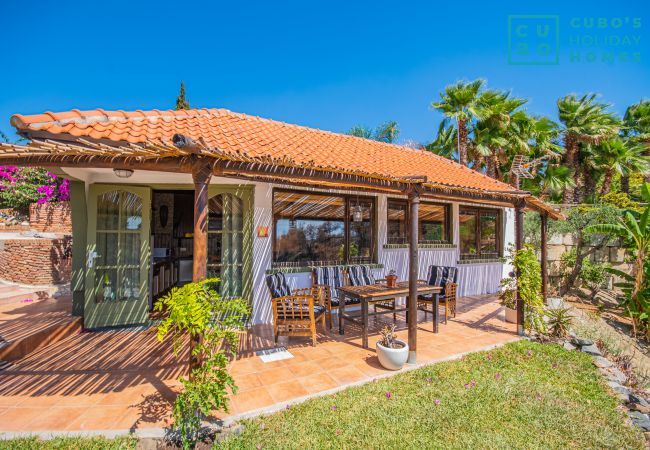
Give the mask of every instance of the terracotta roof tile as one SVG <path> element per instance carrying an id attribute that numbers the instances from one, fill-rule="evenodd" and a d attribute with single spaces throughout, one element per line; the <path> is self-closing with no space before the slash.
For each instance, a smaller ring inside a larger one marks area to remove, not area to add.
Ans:
<path id="1" fill-rule="evenodd" d="M 108 111 L 96 109 L 88 111 L 71 110 L 67 112 L 32 115 L 14 115 L 11 120 L 12 125 L 28 136 L 32 132 L 41 131 L 56 136 L 66 135 L 135 144 L 161 144 L 170 143 L 174 134 L 182 134 L 197 141 L 201 139 L 207 145 L 224 153 L 239 154 L 254 158 L 272 157 L 289 159 L 296 164 L 383 175 L 389 177 L 400 177 L 425 175 L 432 182 L 450 186 L 497 192 L 514 192 L 513 187 L 429 152 L 381 142 L 299 126 L 219 109 L 128 111 Z"/>

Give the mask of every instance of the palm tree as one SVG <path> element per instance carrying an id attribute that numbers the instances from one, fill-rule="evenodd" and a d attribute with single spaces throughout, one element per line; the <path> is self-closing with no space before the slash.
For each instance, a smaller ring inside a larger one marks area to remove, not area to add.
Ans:
<path id="1" fill-rule="evenodd" d="M 468 159 L 468 123 L 479 117 L 479 112 L 478 101 L 480 96 L 480 92 L 484 84 L 484 80 L 477 80 L 470 82 L 466 82 L 460 81 L 453 85 L 447 86 L 444 93 L 440 94 L 441 100 L 438 102 L 434 102 L 430 105 L 436 109 L 441 111 L 446 117 L 456 120 L 457 130 L 458 136 L 457 141 L 458 159 L 460 164 L 467 165 Z"/>
<path id="2" fill-rule="evenodd" d="M 347 131 L 346 134 L 362 138 L 374 140 L 387 143 L 393 143 L 398 139 L 400 131 L 397 121 L 387 121 L 377 127 L 374 131 L 365 125 L 356 125 Z"/>
<path id="3" fill-rule="evenodd" d="M 449 159 L 457 158 L 457 133 L 453 124 L 448 124 L 448 120 L 444 120 L 440 123 L 437 135 L 435 140 L 425 146 L 425 149 L 432 152 Z"/>
<path id="4" fill-rule="evenodd" d="M 475 152 L 474 159 L 485 162 L 486 175 L 503 180 L 504 174 L 500 169 L 505 164 L 509 164 L 515 154 L 527 154 L 529 150 L 527 139 L 522 136 L 520 126 L 521 122 L 528 119 L 526 113 L 520 109 L 528 100 L 512 96 L 509 92 L 489 90 L 482 93 L 478 102 L 481 119 L 477 121 L 474 132 L 475 144 L 474 148 Z"/>
<path id="5" fill-rule="evenodd" d="M 400 132 L 398 124 L 396 121 L 388 121 L 378 126 L 375 131 L 375 135 L 374 139 L 382 142 L 391 143 L 395 142 L 399 136 Z"/>
<path id="6" fill-rule="evenodd" d="M 605 195 L 611 190 L 611 184 L 614 174 L 618 174 L 622 176 L 629 176 L 630 173 L 647 171 L 650 167 L 650 158 L 644 155 L 645 149 L 641 144 L 634 144 L 630 141 L 625 141 L 620 138 L 616 138 L 604 142 L 595 147 L 594 156 L 594 166 L 603 172 L 600 195 Z"/>
<path id="7" fill-rule="evenodd" d="M 596 94 L 588 94 L 578 98 L 574 93 L 565 97 L 558 99 L 557 103 L 559 114 L 559 118 L 563 125 L 564 149 L 564 164 L 571 169 L 574 180 L 581 176 L 580 144 L 597 144 L 615 135 L 619 129 L 619 121 L 609 109 L 609 105 L 596 102 Z M 578 202 L 582 201 L 580 190 L 567 187 L 563 195 L 563 203 Z"/>
<path id="8" fill-rule="evenodd" d="M 645 147 L 645 155 L 650 156 L 650 100 L 641 100 L 641 101 L 628 107 L 624 116 L 623 123 L 623 136 L 631 141 L 632 143 L 641 145 Z M 629 176 L 626 175 L 621 177 L 621 190 L 624 192 L 629 192 Z M 650 174 L 645 174 L 645 181 L 650 183 Z"/>

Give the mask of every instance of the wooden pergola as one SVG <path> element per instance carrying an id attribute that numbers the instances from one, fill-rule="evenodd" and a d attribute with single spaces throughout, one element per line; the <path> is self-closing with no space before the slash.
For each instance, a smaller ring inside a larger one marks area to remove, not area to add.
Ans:
<path id="1" fill-rule="evenodd" d="M 546 254 L 546 230 L 548 218 L 563 219 L 563 215 L 529 193 L 514 188 L 510 191 L 495 191 L 474 189 L 437 183 L 426 176 L 417 174 L 406 177 L 394 177 L 351 169 L 296 163 L 289 158 L 253 158 L 241 153 L 223 152 L 208 145 L 201 139 L 196 140 L 181 134 L 175 134 L 171 142 L 149 142 L 138 144 L 64 136 L 54 139 L 46 133 L 29 133 L 31 141 L 28 145 L 0 144 L 0 164 L 46 167 L 101 168 L 159 171 L 191 174 L 194 185 L 194 231 L 193 280 L 198 281 L 207 277 L 207 248 L 208 186 L 212 177 L 216 176 L 301 186 L 406 195 L 410 206 L 409 271 L 409 287 L 408 308 L 411 317 L 417 317 L 418 245 L 418 212 L 421 199 L 451 200 L 515 208 L 516 248 L 521 249 L 523 245 L 523 218 L 525 210 L 539 212 L 542 218 L 542 276 L 544 297 L 547 291 Z M 411 320 L 408 325 L 409 361 L 415 364 L 417 347 L 417 321 Z M 524 314 L 523 303 L 518 300 L 517 331 L 523 334 Z"/>

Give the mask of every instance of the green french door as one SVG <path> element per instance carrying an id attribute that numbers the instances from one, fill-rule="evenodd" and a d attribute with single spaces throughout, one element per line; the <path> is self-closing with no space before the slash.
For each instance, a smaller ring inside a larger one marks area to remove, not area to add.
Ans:
<path id="1" fill-rule="evenodd" d="M 222 296 L 250 298 L 251 294 L 252 226 L 252 190 L 244 188 L 229 189 L 222 186 L 210 186 L 208 229 L 208 276 L 220 278 L 220 292 Z"/>
<path id="2" fill-rule="evenodd" d="M 149 240 L 150 230 L 151 189 L 147 187 L 104 185 L 91 185 L 89 190 L 88 213 L 88 231 L 85 294 L 84 327 L 95 328 L 146 323 L 148 314 L 148 289 L 150 258 Z"/>

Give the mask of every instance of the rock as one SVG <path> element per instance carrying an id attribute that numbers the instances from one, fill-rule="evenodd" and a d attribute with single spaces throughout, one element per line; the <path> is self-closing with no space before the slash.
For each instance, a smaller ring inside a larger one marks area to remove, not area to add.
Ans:
<path id="1" fill-rule="evenodd" d="M 647 415 L 637 411 L 633 411 L 629 414 L 634 424 L 645 431 L 650 431 L 650 419 Z"/>
<path id="2" fill-rule="evenodd" d="M 158 439 L 146 438 L 140 438 L 142 439 L 138 439 L 136 450 L 156 450 L 158 447 L 159 441 Z"/>
<path id="3" fill-rule="evenodd" d="M 566 350 L 571 351 L 576 349 L 576 346 L 575 346 L 568 341 L 565 341 L 563 345 L 563 346 Z"/>
<path id="4" fill-rule="evenodd" d="M 621 384 L 625 384 L 627 380 L 627 376 L 619 369 L 614 367 L 607 369 L 602 369 L 605 377 L 609 380 Z"/>
<path id="5" fill-rule="evenodd" d="M 621 401 L 626 403 L 630 401 L 630 395 L 631 391 L 627 388 L 623 386 L 619 383 L 614 381 L 608 381 L 607 383 Z"/>
<path id="6" fill-rule="evenodd" d="M 578 337 L 574 337 L 572 340 L 572 342 L 576 345 L 581 347 L 584 346 L 590 346 L 594 344 L 594 343 L 592 340 L 580 338 Z"/>
<path id="7" fill-rule="evenodd" d="M 596 345 L 592 344 L 588 345 L 586 345 L 581 347 L 581 351 L 596 356 L 602 356 L 602 354 Z"/>
<path id="8" fill-rule="evenodd" d="M 634 393 L 630 395 L 632 402 L 636 403 L 645 407 L 646 407 L 650 408 L 650 402 L 648 402 L 645 398 L 640 396 L 640 395 Z"/>
<path id="9" fill-rule="evenodd" d="M 650 407 L 647 407 L 637 403 L 631 402 L 629 404 L 629 409 L 635 411 L 637 411 L 644 414 L 650 414 Z"/>
<path id="10" fill-rule="evenodd" d="M 601 356 L 596 356 L 593 361 L 593 362 L 596 367 L 603 368 L 608 368 L 613 366 L 613 363 Z"/>

